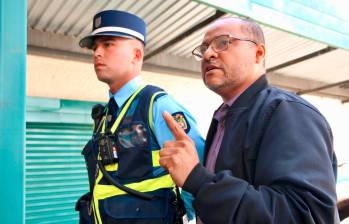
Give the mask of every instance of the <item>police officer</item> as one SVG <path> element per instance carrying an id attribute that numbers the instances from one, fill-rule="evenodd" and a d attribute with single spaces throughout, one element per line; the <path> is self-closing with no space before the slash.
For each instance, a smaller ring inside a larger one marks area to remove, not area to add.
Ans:
<path id="1" fill-rule="evenodd" d="M 105 107 L 94 108 L 92 117 L 96 120 L 93 137 L 85 147 L 83 151 L 87 164 L 90 184 L 90 193 L 84 196 L 77 204 L 77 209 L 80 210 L 81 222 L 108 223 L 174 223 L 176 210 L 178 209 L 179 198 L 175 194 L 175 186 L 170 176 L 159 164 L 159 152 L 164 142 L 174 137 L 161 116 L 164 111 L 168 111 L 183 129 L 195 142 L 198 153 L 202 154 L 204 143 L 193 118 L 186 109 L 160 88 L 148 85 L 143 85 L 140 75 L 143 62 L 144 48 L 146 41 L 146 26 L 144 21 L 135 15 L 124 11 L 106 10 L 96 14 L 93 19 L 93 29 L 91 34 L 83 38 L 79 43 L 81 47 L 92 49 L 93 53 L 94 68 L 98 79 L 109 86 L 110 100 Z M 193 210 L 191 206 L 191 195 L 182 190 L 182 195 L 189 220 L 194 217 Z"/>

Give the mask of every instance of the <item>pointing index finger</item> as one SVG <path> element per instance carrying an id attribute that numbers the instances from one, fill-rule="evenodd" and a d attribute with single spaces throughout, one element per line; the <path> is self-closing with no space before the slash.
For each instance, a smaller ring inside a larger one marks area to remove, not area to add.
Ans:
<path id="1" fill-rule="evenodd" d="M 174 119 L 169 113 L 165 111 L 163 114 L 163 117 L 167 125 L 174 136 L 176 140 L 187 140 L 189 138 L 186 134 L 185 132 Z"/>

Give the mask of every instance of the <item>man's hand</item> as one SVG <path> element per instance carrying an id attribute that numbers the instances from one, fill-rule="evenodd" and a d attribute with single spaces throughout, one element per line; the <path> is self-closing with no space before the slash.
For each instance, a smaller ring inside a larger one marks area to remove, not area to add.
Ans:
<path id="1" fill-rule="evenodd" d="M 159 161 L 161 166 L 168 170 L 173 180 L 177 186 L 182 187 L 187 178 L 193 169 L 199 162 L 198 154 L 197 153 L 194 142 L 189 138 L 181 127 L 177 123 L 169 113 L 163 112 L 163 117 L 175 138 L 175 141 L 169 141 L 164 143 L 163 147 L 160 151 L 160 159 Z"/>

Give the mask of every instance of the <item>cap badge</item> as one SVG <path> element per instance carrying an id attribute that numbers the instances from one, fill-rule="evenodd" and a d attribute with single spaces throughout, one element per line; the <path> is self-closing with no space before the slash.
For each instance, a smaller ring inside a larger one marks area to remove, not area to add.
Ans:
<path id="1" fill-rule="evenodd" d="M 95 20 L 95 28 L 98 28 L 101 24 L 101 17 L 97 17 Z"/>

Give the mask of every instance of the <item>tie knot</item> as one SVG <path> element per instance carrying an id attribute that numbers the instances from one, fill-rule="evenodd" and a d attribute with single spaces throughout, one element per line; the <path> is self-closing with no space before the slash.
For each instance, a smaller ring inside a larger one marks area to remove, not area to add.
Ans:
<path id="1" fill-rule="evenodd" d="M 109 99 L 108 106 L 109 111 L 113 110 L 117 110 L 118 108 L 118 106 L 114 98 L 115 97 L 112 97 Z"/>
<path id="2" fill-rule="evenodd" d="M 118 108 L 118 106 L 114 98 L 115 97 L 111 97 L 108 103 L 108 122 L 109 120 L 108 126 L 114 122 L 117 116 Z"/>
<path id="3" fill-rule="evenodd" d="M 218 110 L 214 116 L 215 119 L 219 121 L 217 122 L 222 122 L 220 121 L 224 120 L 226 114 L 229 108 L 229 105 L 225 104 L 223 104 Z"/>
<path id="4" fill-rule="evenodd" d="M 116 102 L 114 97 L 110 97 L 109 100 L 108 105 L 113 106 L 118 106 Z"/>

